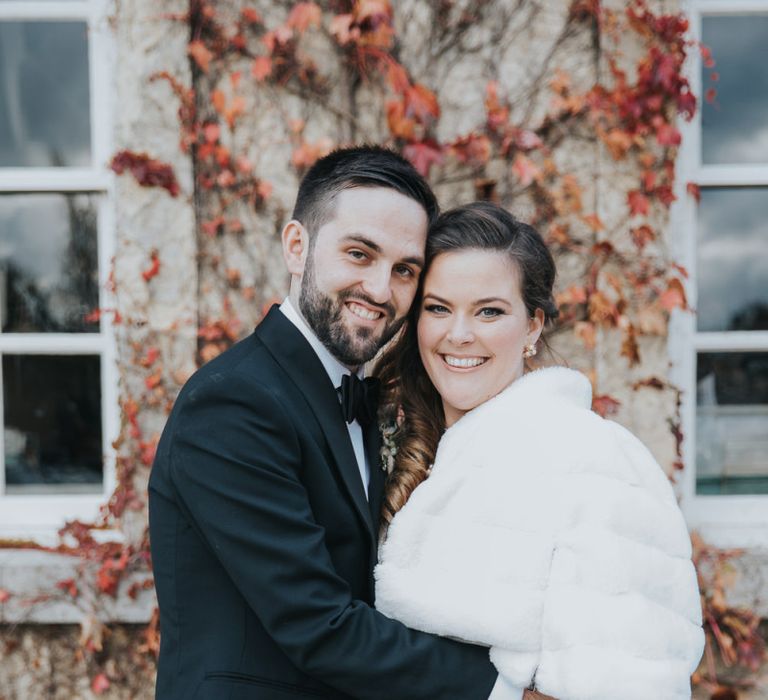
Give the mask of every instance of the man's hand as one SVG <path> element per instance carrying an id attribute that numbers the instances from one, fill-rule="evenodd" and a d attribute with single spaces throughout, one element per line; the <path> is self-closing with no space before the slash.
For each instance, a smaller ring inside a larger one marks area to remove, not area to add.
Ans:
<path id="1" fill-rule="evenodd" d="M 535 691 L 526 690 L 523 696 L 523 700 L 557 700 L 551 696 L 547 696 Z"/>

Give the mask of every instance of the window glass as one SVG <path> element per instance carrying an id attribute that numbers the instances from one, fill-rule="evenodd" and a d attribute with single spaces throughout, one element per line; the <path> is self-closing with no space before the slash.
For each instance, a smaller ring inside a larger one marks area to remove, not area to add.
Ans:
<path id="1" fill-rule="evenodd" d="M 0 321 L 3 332 L 98 332 L 98 323 L 88 322 L 87 315 L 98 306 L 97 216 L 95 196 L 82 194 L 0 195 Z"/>
<path id="2" fill-rule="evenodd" d="M 697 307 L 697 326 L 699 331 L 768 330 L 768 188 L 702 188 L 699 216 L 697 258 L 698 298 Z"/>
<path id="3" fill-rule="evenodd" d="M 2 361 L 3 380 L 5 467 L 6 493 L 100 493 L 102 486 L 102 454 L 100 358 L 95 356 L 4 355 Z"/>
<path id="4" fill-rule="evenodd" d="M 87 26 L 84 21 L 0 21 L 0 167 L 53 166 L 88 166 L 91 162 L 90 129 L 90 103 Z"/>
<path id="5" fill-rule="evenodd" d="M 768 494 L 768 352 L 731 353 L 698 353 L 697 363 L 697 494 Z"/>
<path id="6" fill-rule="evenodd" d="M 715 65 L 713 69 L 719 79 L 715 83 L 709 79 L 710 69 L 703 67 L 702 85 L 716 88 L 717 94 L 713 102 L 702 101 L 702 163 L 709 164 L 768 163 L 768 63 L 765 59 L 768 33 L 768 14 L 703 16 L 702 40 L 711 50 Z"/>

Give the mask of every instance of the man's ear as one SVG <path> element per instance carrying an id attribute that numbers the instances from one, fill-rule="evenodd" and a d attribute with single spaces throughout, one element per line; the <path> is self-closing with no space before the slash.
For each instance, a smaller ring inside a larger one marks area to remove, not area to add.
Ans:
<path id="1" fill-rule="evenodd" d="M 309 237 L 308 233 L 302 224 L 296 220 L 291 220 L 284 227 L 281 234 L 283 255 L 286 266 L 290 274 L 294 276 L 301 277 L 303 274 L 309 249 Z"/>

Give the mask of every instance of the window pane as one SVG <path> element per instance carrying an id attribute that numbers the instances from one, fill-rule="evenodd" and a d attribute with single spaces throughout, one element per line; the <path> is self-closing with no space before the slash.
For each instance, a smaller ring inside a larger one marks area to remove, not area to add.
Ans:
<path id="1" fill-rule="evenodd" d="M 75 194 L 25 195 L 0 196 L 0 321 L 3 332 L 98 332 L 98 324 L 86 322 L 86 316 L 98 306 L 98 278 L 96 200 L 93 195 Z"/>
<path id="2" fill-rule="evenodd" d="M 6 490 L 8 494 L 29 493 L 97 493 L 102 489 L 102 452 L 100 362 L 99 356 L 42 356 L 4 355 L 2 361 Z"/>
<path id="3" fill-rule="evenodd" d="M 699 212 L 697 259 L 698 301 L 697 306 L 697 325 L 699 331 L 752 330 L 768 330 L 768 188 L 703 188 Z"/>
<path id="4" fill-rule="evenodd" d="M 696 444 L 697 494 L 768 494 L 768 353 L 750 353 L 699 353 L 697 364 L 697 401 Z"/>
<path id="5" fill-rule="evenodd" d="M 87 25 L 81 21 L 1 21 L 0 26 L 0 167 L 47 166 L 87 166 L 91 163 L 90 140 L 90 108 Z"/>
<path id="6" fill-rule="evenodd" d="M 715 87 L 717 94 L 714 103 L 702 102 L 702 159 L 704 163 L 768 163 L 768 64 L 765 60 L 765 48 L 768 35 L 768 13 L 733 16 L 707 16 L 703 17 L 702 36 L 704 44 L 711 48 L 715 64 L 714 71 L 720 76 L 716 84 L 709 80 L 709 70 L 704 66 L 702 77 L 705 89 L 709 86 Z"/>

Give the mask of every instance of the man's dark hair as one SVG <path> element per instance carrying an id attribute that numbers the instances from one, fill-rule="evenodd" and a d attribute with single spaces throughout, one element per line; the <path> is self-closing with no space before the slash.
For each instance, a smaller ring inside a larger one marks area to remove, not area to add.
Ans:
<path id="1" fill-rule="evenodd" d="M 439 213 L 437 201 L 427 182 L 406 159 L 393 151 L 379 146 L 366 145 L 335 150 L 319 160 L 307 171 L 300 184 L 292 218 L 302 223 L 309 233 L 311 241 L 319 229 L 333 216 L 336 197 L 343 190 L 358 187 L 383 187 L 392 189 L 414 200 L 423 207 L 431 224 Z"/>

